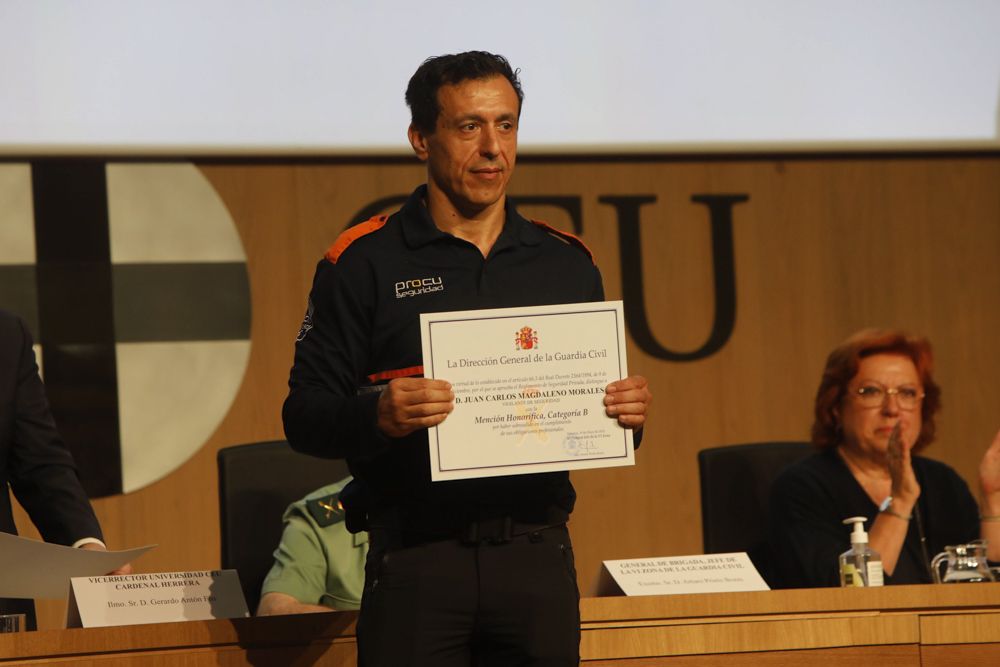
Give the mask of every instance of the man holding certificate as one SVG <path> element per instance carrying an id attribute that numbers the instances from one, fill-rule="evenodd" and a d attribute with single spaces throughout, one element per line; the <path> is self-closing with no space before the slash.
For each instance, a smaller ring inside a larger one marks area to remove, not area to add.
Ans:
<path id="1" fill-rule="evenodd" d="M 516 73 L 503 57 L 478 51 L 427 59 L 411 78 L 405 95 L 413 117 L 407 134 L 417 157 L 427 164 L 427 180 L 394 215 L 377 217 L 344 231 L 319 263 L 296 350 L 283 416 L 287 437 L 294 448 L 316 455 L 347 458 L 367 507 L 370 550 L 358 629 L 359 663 L 368 667 L 414 665 L 574 665 L 578 663 L 579 629 L 578 594 L 567 521 L 576 497 L 566 470 L 432 481 L 428 433 L 466 404 L 455 400 L 458 388 L 442 377 L 425 377 L 420 314 L 604 301 L 602 279 L 587 250 L 577 238 L 523 218 L 506 199 L 506 188 L 515 164 L 522 93 Z M 641 430 L 651 397 L 645 378 L 633 376 L 608 383 L 603 389 L 603 414 L 621 429 Z M 521 334 L 524 345 L 531 345 L 531 332 Z"/>

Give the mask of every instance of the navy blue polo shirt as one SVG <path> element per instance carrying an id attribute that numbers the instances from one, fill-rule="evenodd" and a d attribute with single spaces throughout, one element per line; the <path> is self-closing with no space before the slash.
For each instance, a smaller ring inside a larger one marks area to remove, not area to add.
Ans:
<path id="1" fill-rule="evenodd" d="M 555 506 L 568 517 L 576 497 L 567 472 L 560 472 L 431 483 L 427 433 L 425 429 L 400 439 L 385 438 L 376 427 L 377 388 L 395 377 L 423 375 L 419 315 L 430 312 L 603 301 L 602 277 L 589 252 L 575 237 L 521 217 L 508 199 L 503 230 L 486 259 L 474 244 L 437 229 L 424 203 L 426 186 L 419 187 L 396 214 L 373 219 L 344 231 L 317 266 L 307 314 L 297 341 L 289 391 L 283 412 L 286 435 L 295 449 L 319 456 L 346 458 L 353 474 L 366 486 L 373 509 L 390 507 L 410 512 L 414 517 L 445 516 L 457 523 L 470 517 L 509 514 L 526 521 Z"/>

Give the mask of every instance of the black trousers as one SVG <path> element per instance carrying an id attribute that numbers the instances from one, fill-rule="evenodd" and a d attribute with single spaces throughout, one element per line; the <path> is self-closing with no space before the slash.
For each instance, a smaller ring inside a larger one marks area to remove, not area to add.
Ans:
<path id="1" fill-rule="evenodd" d="M 511 537 L 510 542 L 465 544 L 455 538 L 402 547 L 377 529 L 372 529 L 358 632 L 359 667 L 516 667 L 565 667 L 579 665 L 579 599 L 572 548 L 565 524 Z"/>

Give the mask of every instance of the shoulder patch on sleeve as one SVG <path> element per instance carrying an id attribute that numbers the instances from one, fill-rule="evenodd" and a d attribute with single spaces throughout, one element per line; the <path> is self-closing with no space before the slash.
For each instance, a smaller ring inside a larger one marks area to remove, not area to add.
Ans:
<path id="1" fill-rule="evenodd" d="M 581 239 L 573 234 L 555 228 L 542 221 L 531 219 L 530 222 L 549 234 L 554 237 L 570 245 L 572 245 L 582 250 L 587 255 L 591 262 L 596 264 L 592 251 L 585 245 Z"/>
<path id="2" fill-rule="evenodd" d="M 389 217 L 388 215 L 381 215 L 372 217 L 366 221 L 355 225 L 345 230 L 340 235 L 325 253 L 325 258 L 332 263 L 336 264 L 340 256 L 355 240 L 376 231 L 385 225 Z"/>
<path id="3" fill-rule="evenodd" d="M 344 520 L 344 510 L 339 500 L 339 493 L 329 495 L 305 501 L 307 509 L 312 517 L 320 527 L 326 527 Z"/>

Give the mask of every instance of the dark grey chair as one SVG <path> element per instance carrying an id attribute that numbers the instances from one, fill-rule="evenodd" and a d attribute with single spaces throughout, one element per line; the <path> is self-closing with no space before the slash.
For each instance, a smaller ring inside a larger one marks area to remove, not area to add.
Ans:
<path id="1" fill-rule="evenodd" d="M 766 581 L 770 575 L 770 561 L 767 544 L 767 518 L 768 500 L 771 484 L 785 468 L 805 457 L 813 451 L 811 445 L 805 442 L 768 442 L 726 446 L 701 450 L 698 455 L 701 496 L 703 547 L 705 553 L 747 552 Z"/>
<path id="2" fill-rule="evenodd" d="M 219 449 L 217 456 L 219 489 L 222 569 L 237 569 L 250 614 L 256 611 L 262 583 L 273 562 L 273 553 L 279 542 L 283 528 L 281 517 L 287 506 L 317 488 L 344 478 L 349 474 L 345 461 L 313 457 L 295 452 L 284 440 L 239 445 Z"/>

